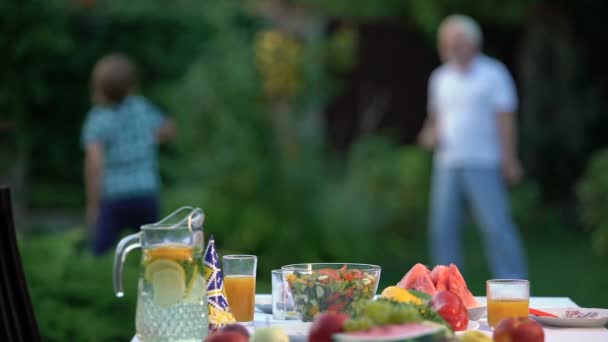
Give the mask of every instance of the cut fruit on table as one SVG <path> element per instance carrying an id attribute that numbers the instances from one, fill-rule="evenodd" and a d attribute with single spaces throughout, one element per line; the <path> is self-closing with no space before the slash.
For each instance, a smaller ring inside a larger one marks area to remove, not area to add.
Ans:
<path id="1" fill-rule="evenodd" d="M 440 291 L 449 291 L 457 295 L 467 308 L 478 306 L 478 304 L 469 290 L 465 281 L 456 265 L 452 264 L 448 266 L 442 265 L 437 265 L 432 271 L 422 264 L 418 263 L 411 268 L 397 285 L 398 287 L 409 290 L 415 290 L 423 292 L 433 296 Z"/>
<path id="2" fill-rule="evenodd" d="M 444 326 L 446 330 L 450 329 L 449 324 L 434 310 L 428 305 L 424 304 L 420 305 L 412 303 L 402 303 L 382 298 L 367 303 L 361 307 L 357 315 L 346 321 L 343 328 L 347 332 L 363 331 L 378 327 L 393 325 L 399 325 L 409 323 L 420 323 L 424 321 L 432 322 Z"/>
<path id="3" fill-rule="evenodd" d="M 185 281 L 186 277 L 185 272 L 181 266 L 175 261 L 164 259 L 159 259 L 148 264 L 145 271 L 145 279 L 152 284 L 154 301 L 159 305 L 164 306 L 175 304 L 185 295 L 186 291 Z"/>
<path id="4" fill-rule="evenodd" d="M 459 341 L 462 342 L 492 342 L 492 338 L 484 333 L 480 331 L 476 330 L 471 330 L 473 331 L 468 331 L 461 336 L 460 335 Z"/>
<path id="5" fill-rule="evenodd" d="M 441 325 L 431 322 L 421 322 L 419 323 L 411 323 L 396 325 L 392 325 L 376 327 L 363 331 L 358 331 L 333 335 L 334 341 L 343 342 L 397 341 L 427 341 L 431 342 L 436 341 L 443 341 L 450 336 L 450 331 Z"/>
<path id="6" fill-rule="evenodd" d="M 423 303 L 422 299 L 406 290 L 397 286 L 389 286 L 382 291 L 381 296 L 383 298 L 394 300 L 398 302 L 402 302 L 406 303 L 409 302 L 417 304 L 421 304 Z"/>
<path id="7" fill-rule="evenodd" d="M 455 331 L 463 331 L 467 329 L 469 321 L 469 313 L 458 296 L 448 290 L 444 290 L 437 293 L 431 300 L 429 304 L 452 328 Z"/>

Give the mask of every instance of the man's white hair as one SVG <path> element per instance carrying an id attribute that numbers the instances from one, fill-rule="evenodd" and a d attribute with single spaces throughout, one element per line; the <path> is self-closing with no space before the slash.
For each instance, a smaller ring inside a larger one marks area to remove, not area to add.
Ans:
<path id="1" fill-rule="evenodd" d="M 441 23 L 439 27 L 439 35 L 445 30 L 452 29 L 456 28 L 465 34 L 469 40 L 473 43 L 478 47 L 481 47 L 482 43 L 483 37 L 481 29 L 479 25 L 475 20 L 468 16 L 459 14 L 454 14 L 445 18 Z"/>

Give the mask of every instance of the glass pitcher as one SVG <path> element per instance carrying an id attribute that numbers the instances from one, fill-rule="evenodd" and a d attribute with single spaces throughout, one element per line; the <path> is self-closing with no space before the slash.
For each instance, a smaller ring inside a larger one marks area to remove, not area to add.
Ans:
<path id="1" fill-rule="evenodd" d="M 119 243 L 116 250 L 113 273 L 114 289 L 117 297 L 123 297 L 122 276 L 123 264 L 128 253 L 133 249 L 142 248 L 142 253 L 136 314 L 136 332 L 140 341 L 201 341 L 208 335 L 208 314 L 206 285 L 203 268 L 203 259 L 204 241 L 203 228 L 204 214 L 200 208 L 182 207 L 157 223 L 142 226 L 140 232 L 123 238 Z"/>

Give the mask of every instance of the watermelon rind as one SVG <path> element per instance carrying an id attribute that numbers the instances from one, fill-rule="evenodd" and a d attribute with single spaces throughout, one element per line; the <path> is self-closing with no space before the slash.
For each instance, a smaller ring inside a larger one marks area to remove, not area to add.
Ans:
<path id="1" fill-rule="evenodd" d="M 408 292 L 424 301 L 430 300 L 432 297 L 432 296 L 424 292 L 412 289 L 409 289 Z"/>
<path id="2" fill-rule="evenodd" d="M 334 342 L 437 342 L 444 341 L 449 337 L 453 336 L 451 332 L 442 325 L 433 322 L 426 321 L 419 323 L 411 323 L 381 327 L 385 329 L 380 332 L 378 329 L 374 330 L 362 331 L 336 334 L 331 337 Z M 421 324 L 431 328 L 424 331 L 418 331 L 408 332 L 408 327 L 419 327 Z"/>

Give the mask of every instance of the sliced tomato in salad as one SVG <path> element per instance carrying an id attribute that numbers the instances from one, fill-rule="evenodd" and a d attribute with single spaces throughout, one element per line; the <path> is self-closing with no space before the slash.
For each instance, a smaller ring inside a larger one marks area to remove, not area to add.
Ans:
<path id="1" fill-rule="evenodd" d="M 362 273 L 358 270 L 349 270 L 347 269 L 347 265 L 345 265 L 337 271 L 340 273 L 341 278 L 347 281 L 351 281 L 355 280 L 360 279 Z"/>
<path id="2" fill-rule="evenodd" d="M 359 280 L 363 278 L 363 272 L 359 270 L 355 269 L 350 271 L 353 279 L 355 280 Z"/>
<path id="3" fill-rule="evenodd" d="M 330 268 L 319 269 L 319 274 L 322 275 L 328 276 L 330 279 L 335 280 L 339 280 L 341 279 L 340 274 L 338 271 Z"/>

